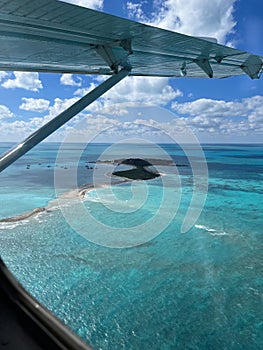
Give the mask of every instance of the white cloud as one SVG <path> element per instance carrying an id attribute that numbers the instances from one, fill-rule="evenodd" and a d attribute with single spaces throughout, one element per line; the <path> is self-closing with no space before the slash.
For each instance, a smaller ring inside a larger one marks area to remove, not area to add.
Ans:
<path id="1" fill-rule="evenodd" d="M 30 123 L 23 121 L 16 121 L 18 120 L 10 122 L 5 121 L 1 121 L 0 126 L 1 141 L 8 141 L 6 142 L 16 141 L 14 142 L 20 141 L 26 137 L 27 136 L 28 136 L 31 131 L 28 125 Z"/>
<path id="2" fill-rule="evenodd" d="M 255 96 L 250 98 L 245 98 L 240 101 L 230 101 L 206 99 L 205 98 L 196 100 L 191 102 L 181 103 L 176 102 L 172 103 L 172 109 L 176 111 L 178 114 L 191 116 L 192 117 L 209 118 L 238 117 L 248 117 L 252 114 L 255 115 L 262 114 L 263 96 Z"/>
<path id="3" fill-rule="evenodd" d="M 33 132 L 45 124 L 67 108 L 75 102 L 76 102 L 77 98 L 67 99 L 63 100 L 59 98 L 56 98 L 53 105 L 48 108 L 48 113 L 44 116 L 31 118 L 27 120 L 17 120 L 10 122 L 6 122 L 0 123 L 0 130 L 1 140 L 12 141 L 17 141 L 29 136 Z M 63 128 L 53 136 L 53 141 L 57 140 L 58 135 L 63 135 Z M 32 101 L 31 105 L 38 104 L 37 100 Z M 77 121 L 76 117 L 74 120 Z M 28 105 L 29 107 L 30 101 Z"/>
<path id="4" fill-rule="evenodd" d="M 9 118 L 15 117 L 14 116 L 14 115 L 9 109 L 9 108 L 3 105 L 0 105 L 0 119 Z"/>
<path id="5" fill-rule="evenodd" d="M 165 106 L 174 99 L 179 96 L 182 96 L 182 92 L 177 89 L 175 91 L 169 84 L 169 78 L 159 78 L 137 77 L 128 77 L 115 86 L 108 92 L 103 96 L 105 103 L 109 102 L 112 104 L 128 102 L 134 102 L 148 104 L 159 105 Z"/>
<path id="6" fill-rule="evenodd" d="M 108 115 L 111 115 L 117 117 L 122 117 L 128 114 L 127 105 L 128 104 L 108 104 L 110 105 L 102 106 L 98 106 L 98 112 Z M 92 107 L 93 109 L 93 104 Z"/>
<path id="7" fill-rule="evenodd" d="M 263 96 L 254 96 L 249 98 L 245 98 L 240 101 L 236 101 L 230 102 L 222 100 L 202 99 L 190 102 L 183 103 L 173 102 L 172 107 L 178 114 L 182 116 L 181 119 L 185 121 L 195 129 L 200 132 L 227 134 L 233 134 L 233 135 L 250 133 L 255 132 L 262 132 L 263 128 L 263 113 L 262 108 L 263 100 Z"/>
<path id="8" fill-rule="evenodd" d="M 124 104 L 130 105 L 131 103 L 144 104 L 159 106 L 166 106 L 177 97 L 178 97 L 183 95 L 181 91 L 170 86 L 168 78 L 131 77 L 127 77 L 120 82 L 103 95 L 100 99 L 92 103 L 92 105 L 87 107 L 86 110 L 95 113 L 102 113 L 117 116 L 122 116 L 128 114 Z M 75 90 L 74 95 L 79 97 L 83 96 L 92 90 L 98 85 L 93 82 L 91 82 L 89 86 Z"/>
<path id="9" fill-rule="evenodd" d="M 233 18 L 234 4 L 236 0 L 219 0 L 215 1 L 207 0 L 155 0 L 153 3 L 153 10 L 150 16 L 147 17 L 143 10 L 143 2 L 139 3 L 127 2 L 127 8 L 131 17 L 149 24 L 166 29 L 180 32 L 184 34 L 196 36 L 214 37 L 221 43 L 225 43 L 227 35 L 232 32 L 235 26 L 235 22 Z"/>
<path id="10" fill-rule="evenodd" d="M 101 101 L 99 105 L 94 108 L 84 110 L 79 116 L 75 118 L 64 126 L 52 136 L 54 140 L 62 140 L 65 136 L 67 132 L 72 131 L 72 142 L 78 141 L 79 142 L 89 140 L 115 142 L 118 138 L 129 137 L 139 137 L 157 141 L 160 140 L 166 142 L 165 135 L 162 135 L 162 130 L 171 135 L 175 135 L 176 139 L 180 138 L 181 133 L 184 138 L 188 135 L 180 132 L 180 128 L 184 123 L 202 140 L 217 142 L 224 140 L 229 141 L 240 141 L 249 140 L 259 141 L 262 139 L 263 127 L 263 115 L 262 110 L 263 96 L 253 96 L 255 97 L 245 98 L 239 101 L 230 102 L 221 100 L 220 101 L 205 99 L 179 104 L 179 103 L 174 104 L 177 115 L 168 111 L 168 117 L 165 117 L 165 110 L 162 108 L 162 115 L 158 120 L 153 113 L 140 113 L 130 114 L 130 109 L 131 103 L 125 103 L 130 107 L 122 110 L 122 115 L 116 104 L 114 109 L 107 105 L 107 101 Z M 25 137 L 54 117 L 77 100 L 77 98 L 65 99 L 56 98 L 47 115 L 43 117 L 36 117 L 26 121 L 17 120 L 12 122 L 2 121 L 0 131 L 3 140 L 17 140 Z M 14 115 L 4 106 L 0 106 L 1 116 L 11 117 Z M 183 126 L 182 132 L 185 131 Z M 123 108 L 122 104 L 119 108 Z M 151 111 L 153 107 L 149 107 Z M 249 138 L 244 139 L 244 136 Z"/>
<path id="11" fill-rule="evenodd" d="M 40 79 L 39 81 L 39 77 L 38 73 L 34 72 L 13 72 L 15 79 L 9 79 L 5 81 L 2 85 L 3 87 L 7 89 L 20 88 L 32 91 L 38 91 L 38 90 L 43 88 L 41 81 Z"/>
<path id="12" fill-rule="evenodd" d="M 216 100 L 208 99 L 202 98 L 204 99 L 199 99 L 194 101 L 181 104 L 177 102 L 172 103 L 172 107 L 177 113 L 182 114 L 186 114 L 189 116 L 214 117 L 218 117 L 241 116 L 246 116 L 247 108 L 243 108 L 245 107 L 244 103 L 238 102 L 227 102 L 223 100 Z"/>
<path id="13" fill-rule="evenodd" d="M 80 6 L 92 9 L 98 10 L 102 10 L 103 8 L 104 0 L 64 0 L 62 1 L 66 2 Z"/>
<path id="14" fill-rule="evenodd" d="M 92 81 L 88 87 L 86 87 L 77 89 L 74 93 L 75 96 L 82 97 L 94 89 L 94 88 L 98 85 L 93 82 Z"/>
<path id="15" fill-rule="evenodd" d="M 50 102 L 48 100 L 42 99 L 26 98 L 22 98 L 23 103 L 19 106 L 20 109 L 28 111 L 41 112 L 39 113 L 44 112 L 48 110 Z"/>
<path id="16" fill-rule="evenodd" d="M 74 81 L 74 78 L 73 74 L 62 74 L 62 75 L 60 79 L 60 83 L 63 85 L 74 86 L 80 87 L 82 84 L 81 80 L 82 81 L 80 77 L 76 77 Z"/>
<path id="17" fill-rule="evenodd" d="M 68 108 L 78 100 L 77 96 L 76 98 L 65 99 L 63 100 L 59 98 L 55 98 L 54 103 L 49 109 L 49 113 L 48 117 L 51 118 L 52 118 L 63 112 L 64 110 Z"/>
<path id="18" fill-rule="evenodd" d="M 247 107 L 250 111 L 250 113 L 248 117 L 249 122 L 252 123 L 254 127 L 258 126 L 262 126 L 260 127 L 263 128 L 263 107 L 262 109 L 263 103 L 263 96 L 255 96 L 251 98 L 244 99 L 244 103 L 245 102 Z"/>
<path id="19" fill-rule="evenodd" d="M 8 73 L 4 71 L 1 71 L 0 74 L 0 82 L 9 75 L 8 74 Z"/>
<path id="20" fill-rule="evenodd" d="M 129 17 L 134 18 L 135 18 L 139 21 L 145 22 L 146 20 L 147 22 L 147 18 L 143 10 L 143 3 L 134 3 L 130 1 L 128 1 L 127 4 L 127 8 Z"/>

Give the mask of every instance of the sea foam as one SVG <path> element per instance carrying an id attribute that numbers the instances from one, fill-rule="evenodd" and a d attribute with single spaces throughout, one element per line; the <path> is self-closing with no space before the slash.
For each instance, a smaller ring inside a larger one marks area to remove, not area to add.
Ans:
<path id="1" fill-rule="evenodd" d="M 220 232 L 217 232 L 217 230 L 212 228 L 210 228 L 204 225 L 195 225 L 195 228 L 208 232 L 209 232 L 210 235 L 215 236 L 222 236 L 227 235 L 229 234 L 224 231 Z"/>

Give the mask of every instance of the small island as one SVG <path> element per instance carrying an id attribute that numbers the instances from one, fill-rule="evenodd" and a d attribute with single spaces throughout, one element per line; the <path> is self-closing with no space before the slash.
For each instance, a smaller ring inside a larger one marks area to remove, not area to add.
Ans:
<path id="1" fill-rule="evenodd" d="M 183 167 L 188 166 L 183 164 L 175 164 L 172 159 L 167 159 L 149 158 L 145 159 L 137 158 L 128 158 L 126 159 L 104 160 L 99 159 L 95 163 L 99 164 L 100 163 L 110 164 L 118 166 L 121 165 L 129 165 L 133 167 L 132 169 L 126 170 L 114 171 L 111 175 L 125 178 L 131 180 L 147 180 L 156 178 L 162 175 L 156 171 L 148 168 L 155 165 L 168 166 L 177 166 Z"/>
<path id="2" fill-rule="evenodd" d="M 146 180 L 153 179 L 160 176 L 160 175 L 157 171 L 153 171 L 148 168 L 154 165 L 149 162 L 149 161 L 138 158 L 128 158 L 130 159 L 125 159 L 118 162 L 118 165 L 129 165 L 133 166 L 133 168 L 128 170 L 116 171 L 113 172 L 112 175 L 120 177 L 124 177 L 133 180 Z"/>

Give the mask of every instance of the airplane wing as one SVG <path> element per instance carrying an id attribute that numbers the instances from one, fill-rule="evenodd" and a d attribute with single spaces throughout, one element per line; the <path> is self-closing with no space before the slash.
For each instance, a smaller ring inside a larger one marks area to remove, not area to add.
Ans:
<path id="1" fill-rule="evenodd" d="M 252 79 L 259 78 L 262 71 L 262 57 L 199 38 L 193 37 L 170 31 L 157 28 L 89 9 L 54 0 L 1 0 L 0 7 L 0 70 L 40 71 L 65 73 L 101 74 L 112 75 L 122 68 L 130 69 L 130 75 L 139 76 L 194 77 L 213 77 L 220 78 L 245 74 L 249 75 Z"/>

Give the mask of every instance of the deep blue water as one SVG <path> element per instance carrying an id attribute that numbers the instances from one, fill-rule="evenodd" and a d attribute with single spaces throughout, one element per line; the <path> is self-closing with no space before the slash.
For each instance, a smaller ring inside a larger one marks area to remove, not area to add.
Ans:
<path id="1" fill-rule="evenodd" d="M 49 206 L 49 212 L 15 223 L 0 223 L 0 253 L 5 262 L 21 283 L 40 301 L 53 312 L 95 349 L 232 349 L 254 350 L 263 348 L 262 288 L 263 284 L 262 242 L 263 220 L 262 205 L 263 183 L 263 145 L 203 145 L 209 173 L 207 198 L 201 215 L 189 231 L 181 234 L 181 227 L 191 200 L 193 191 L 193 171 L 183 150 L 177 145 L 160 145 L 180 168 L 163 166 L 158 169 L 166 176 L 145 182 L 141 181 L 112 186 L 114 201 L 108 186 L 88 192 L 83 202 L 76 202 L 74 198 L 65 200 L 64 210 L 48 203 L 56 198 L 56 192 L 64 193 L 72 189 L 71 175 L 75 169 L 76 154 L 82 147 L 77 144 L 68 144 L 60 158 L 56 160 L 59 144 L 47 144 L 43 143 L 1 173 L 1 203 L 0 218 L 8 217 L 20 214 L 41 206 Z M 81 154 L 76 172 L 77 186 L 92 182 L 95 173 L 98 185 L 109 181 L 107 174 L 115 168 L 108 164 L 97 164 L 93 163 L 109 145 L 103 144 L 92 144 Z M 119 235 L 124 234 L 124 242 L 130 245 L 139 237 L 130 236 L 130 231 L 139 234 L 142 239 L 159 229 L 167 220 L 167 226 L 155 237 L 138 246 L 127 248 L 112 248 L 93 243 L 78 233 L 87 233 L 88 238 L 107 243 L 109 238 L 118 245 Z M 192 154 L 196 166 L 202 167 L 204 161 L 193 145 Z M 147 152 L 140 146 L 142 153 L 158 155 L 160 149 L 148 146 Z M 129 145 L 125 145 L 123 154 L 111 154 L 117 159 L 129 154 Z M 205 196 L 205 185 L 198 188 L 200 200 Z M 54 190 L 54 170 L 59 179 Z M 11 145 L 1 143 L 1 152 Z M 171 221 L 169 215 L 174 212 L 178 205 L 178 209 Z M 99 233 L 96 225 L 99 221 L 102 228 Z M 146 222 L 154 223 L 147 226 L 140 226 Z M 96 223 L 92 223 L 91 217 L 96 218 Z M 67 221 L 63 215 L 71 215 Z M 144 227 L 137 232 L 136 227 Z"/>

